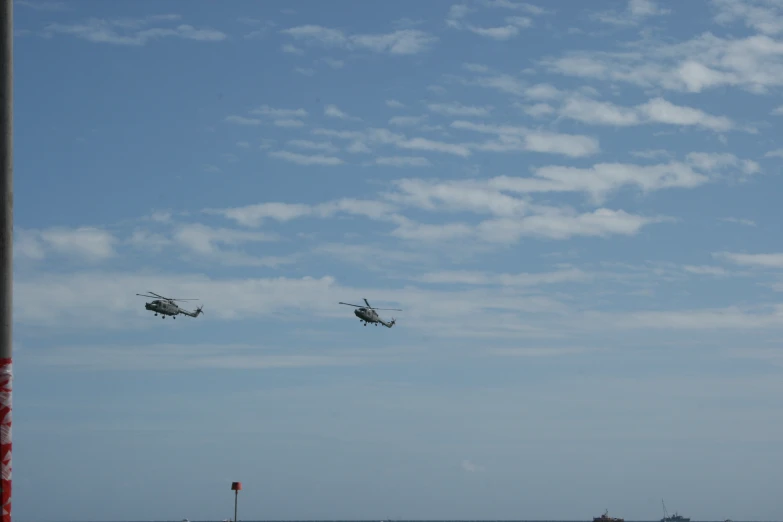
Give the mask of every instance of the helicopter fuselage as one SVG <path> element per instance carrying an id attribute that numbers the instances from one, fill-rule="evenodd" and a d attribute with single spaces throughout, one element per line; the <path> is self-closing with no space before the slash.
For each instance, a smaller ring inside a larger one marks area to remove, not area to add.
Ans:
<path id="1" fill-rule="evenodd" d="M 374 310 L 370 310 L 365 308 L 359 308 L 354 311 L 354 313 L 357 317 L 366 322 L 370 322 L 375 323 L 380 321 L 377 314 Z"/>
<path id="2" fill-rule="evenodd" d="M 354 311 L 354 313 L 365 325 L 368 323 L 381 324 L 389 328 L 393 327 L 396 322 L 393 318 L 391 322 L 386 322 L 380 318 L 375 310 L 367 308 L 359 308 Z"/>
<path id="3" fill-rule="evenodd" d="M 165 301 L 155 300 L 151 302 L 145 303 L 145 309 L 152 311 L 156 313 L 165 316 L 175 316 L 179 314 L 180 310 L 178 306 L 172 303 Z"/>

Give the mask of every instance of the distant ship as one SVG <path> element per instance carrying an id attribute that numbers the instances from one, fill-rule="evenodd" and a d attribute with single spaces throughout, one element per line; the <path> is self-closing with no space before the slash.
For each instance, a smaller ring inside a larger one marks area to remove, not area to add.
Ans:
<path id="1" fill-rule="evenodd" d="M 676 511 L 673 515 L 669 516 L 666 510 L 665 504 L 662 498 L 662 502 L 664 517 L 659 522 L 690 522 L 690 518 L 679 515 Z"/>
<path id="2" fill-rule="evenodd" d="M 608 509 L 604 514 L 599 517 L 595 517 L 593 518 L 593 522 L 625 522 L 623 518 L 617 518 L 608 516 Z"/>

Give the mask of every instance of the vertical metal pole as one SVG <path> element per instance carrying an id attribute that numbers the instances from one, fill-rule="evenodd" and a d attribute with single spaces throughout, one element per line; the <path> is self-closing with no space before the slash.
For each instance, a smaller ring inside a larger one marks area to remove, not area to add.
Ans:
<path id="1" fill-rule="evenodd" d="M 235 490 L 235 513 L 234 522 L 237 522 L 237 512 L 238 494 L 238 490 Z"/>
<path id="2" fill-rule="evenodd" d="M 1 515 L 0 522 L 11 522 L 12 464 L 12 382 L 13 378 L 12 363 L 13 239 L 13 4 L 13 0 L 0 0 L 0 57 L 2 69 L 2 77 L 0 81 L 0 127 L 2 134 L 0 141 L 0 199 L 0 261 L 2 265 L 0 276 L 0 491 Z"/>

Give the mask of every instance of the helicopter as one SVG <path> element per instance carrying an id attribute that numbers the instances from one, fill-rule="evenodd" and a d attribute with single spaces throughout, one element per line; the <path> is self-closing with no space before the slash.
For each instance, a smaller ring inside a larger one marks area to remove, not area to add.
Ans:
<path id="1" fill-rule="evenodd" d="M 150 297 L 154 299 L 152 302 L 145 303 L 145 310 L 155 311 L 155 316 L 161 315 L 164 320 L 167 316 L 171 316 L 174 320 L 179 313 L 185 315 L 196 318 L 203 313 L 203 305 L 197 308 L 195 312 L 190 312 L 179 307 L 175 302 L 178 301 L 193 301 L 197 299 L 179 299 L 167 298 L 153 292 L 146 294 L 136 294 L 137 296 Z"/>
<path id="2" fill-rule="evenodd" d="M 398 309 L 390 309 L 372 308 L 366 298 L 364 300 L 366 307 L 359 305 L 341 302 L 339 304 L 356 307 L 357 309 L 353 312 L 365 326 L 369 323 L 373 323 L 376 327 L 379 323 L 391 329 L 396 323 L 396 319 L 392 318 L 391 322 L 386 322 L 379 317 L 375 310 L 388 310 L 403 311 Z"/>

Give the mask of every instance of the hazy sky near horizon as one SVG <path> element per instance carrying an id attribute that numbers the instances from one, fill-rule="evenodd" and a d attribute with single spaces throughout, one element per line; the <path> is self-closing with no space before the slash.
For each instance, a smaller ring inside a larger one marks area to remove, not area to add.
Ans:
<path id="1" fill-rule="evenodd" d="M 780 485 L 783 481 L 783 326 L 780 164 L 783 160 L 783 2 L 770 0 L 612 1 L 475 0 L 463 2 L 15 1 L 14 518 L 20 522 L 63 520 L 219 520 L 234 516 L 230 481 L 243 481 L 239 519 L 587 519 L 605 512 L 631 520 L 658 520 L 662 505 L 698 520 L 781 520 Z M 162 320 L 144 309 L 144 291 L 200 300 L 206 315 Z M 376 307 L 401 308 L 394 329 L 362 325 L 340 301 L 359 303 L 365 298 Z"/>

